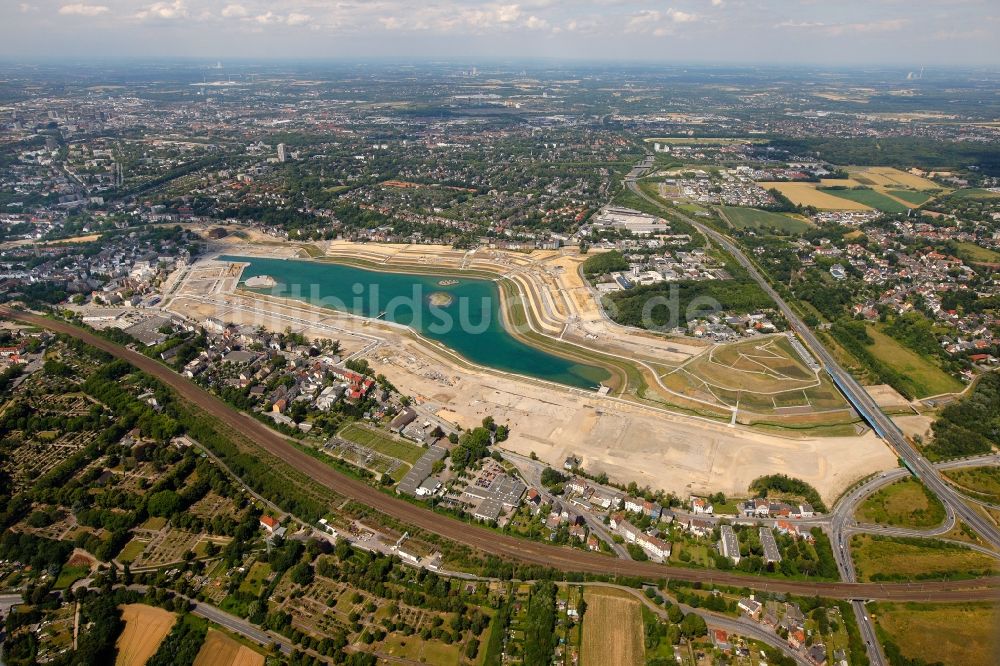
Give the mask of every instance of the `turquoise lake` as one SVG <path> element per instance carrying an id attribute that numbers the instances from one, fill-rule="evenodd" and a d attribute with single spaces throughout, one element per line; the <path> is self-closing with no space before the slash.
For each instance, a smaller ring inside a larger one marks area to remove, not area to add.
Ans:
<path id="1" fill-rule="evenodd" d="M 258 292 L 302 301 L 366 317 L 379 318 L 411 327 L 425 337 L 440 342 L 473 363 L 497 369 L 584 389 L 594 389 L 611 376 L 605 369 L 578 363 L 537 349 L 518 340 L 504 327 L 499 310 L 500 297 L 498 285 L 494 281 L 450 275 L 438 276 L 375 271 L 347 265 L 296 260 L 222 256 L 221 260 L 248 264 L 242 275 L 243 281 L 256 276 L 270 276 L 277 282 L 273 288 L 253 289 Z"/>

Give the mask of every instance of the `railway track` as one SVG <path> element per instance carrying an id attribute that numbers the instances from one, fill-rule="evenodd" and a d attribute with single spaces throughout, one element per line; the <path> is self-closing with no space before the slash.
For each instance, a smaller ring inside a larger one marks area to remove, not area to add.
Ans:
<path id="1" fill-rule="evenodd" d="M 986 600 L 1000 602 L 1000 576 L 972 580 L 882 584 L 778 580 L 728 572 L 669 567 L 650 562 L 636 562 L 515 538 L 438 514 L 387 494 L 363 482 L 350 478 L 323 464 L 297 448 L 284 437 L 247 415 L 238 411 L 176 372 L 152 359 L 76 326 L 35 314 L 0 307 L 0 316 L 73 337 L 123 360 L 160 381 L 225 425 L 242 433 L 267 453 L 279 458 L 291 467 L 339 494 L 366 505 L 407 524 L 486 553 L 521 562 L 577 573 L 630 576 L 653 580 L 666 578 L 810 596 L 817 595 L 830 598 L 938 602 Z"/>

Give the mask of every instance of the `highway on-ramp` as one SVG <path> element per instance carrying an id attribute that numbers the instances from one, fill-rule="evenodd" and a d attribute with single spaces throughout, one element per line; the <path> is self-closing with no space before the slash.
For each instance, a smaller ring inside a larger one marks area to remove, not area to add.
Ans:
<path id="1" fill-rule="evenodd" d="M 350 478 L 303 452 L 282 436 L 251 417 L 237 410 L 161 363 L 74 325 L 38 315 L 0 307 L 0 315 L 72 337 L 123 360 L 160 381 L 225 425 L 243 434 L 263 450 L 336 493 L 362 503 L 402 522 L 489 554 L 568 572 L 631 576 L 655 580 L 668 578 L 811 596 L 851 599 L 857 598 L 908 601 L 941 601 L 1000 600 L 1000 576 L 967 581 L 933 581 L 905 584 L 819 582 L 780 580 L 722 571 L 667 567 L 651 562 L 628 561 L 573 549 L 520 539 L 466 523 L 397 498 L 361 481 Z"/>
<path id="2" fill-rule="evenodd" d="M 906 465 L 943 502 L 952 525 L 957 515 L 995 548 L 1000 548 L 1000 530 L 974 509 L 964 502 L 957 492 L 940 476 L 939 471 L 908 442 L 899 428 L 852 375 L 841 367 L 812 331 L 772 286 L 755 265 L 729 237 L 675 209 L 671 209 L 672 213 L 691 225 L 726 251 L 739 263 L 771 298 L 785 317 L 791 329 L 801 337 L 821 361 L 831 378 L 855 409 Z M 844 544 L 849 515 L 853 515 L 853 506 L 844 502 L 842 512 L 834 515 L 831 527 L 834 544 L 834 553 L 840 573 L 846 582 L 853 583 L 856 579 L 848 544 Z M 853 604 L 861 632 L 866 642 L 870 660 L 876 666 L 882 666 L 886 661 L 863 601 L 855 600 Z M 664 210 L 667 206 L 643 192 L 637 181 L 645 171 L 638 166 L 625 179 L 626 187 L 644 200 Z"/>

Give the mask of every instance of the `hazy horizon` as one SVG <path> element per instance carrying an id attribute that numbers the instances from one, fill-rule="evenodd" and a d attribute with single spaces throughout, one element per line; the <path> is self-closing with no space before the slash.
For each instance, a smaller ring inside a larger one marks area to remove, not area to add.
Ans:
<path id="1" fill-rule="evenodd" d="M 637 0 L 525 0 L 521 2 L 491 2 L 480 0 L 442 0 L 415 5 L 398 0 L 345 0 L 332 3 L 315 0 L 163 0 L 152 2 L 145 0 L 35 0 L 9 3 L 0 10 L 3 59 L 151 59 L 390 60 L 556 59 L 569 61 L 744 65 L 820 65 L 840 67 L 975 67 L 1000 65 L 1000 7 L 987 0 L 961 0 L 945 3 L 928 0 L 849 0 L 831 5 L 809 0 L 674 0 L 668 3 Z"/>

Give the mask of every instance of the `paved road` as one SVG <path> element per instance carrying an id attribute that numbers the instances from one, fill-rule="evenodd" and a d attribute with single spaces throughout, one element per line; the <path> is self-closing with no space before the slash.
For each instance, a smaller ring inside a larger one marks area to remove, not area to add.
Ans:
<path id="1" fill-rule="evenodd" d="M 536 488 L 542 496 L 545 503 L 551 504 L 557 501 L 561 504 L 565 504 L 566 500 L 552 495 L 541 483 L 541 473 L 549 466 L 544 463 L 512 452 L 503 451 L 502 456 L 517 467 L 528 484 Z M 607 544 L 620 559 L 632 559 L 624 546 L 614 541 L 613 536 L 601 519 L 586 510 L 581 510 L 580 512 L 592 533 Z"/>
<path id="2" fill-rule="evenodd" d="M 6 614 L 13 607 L 23 603 L 23 597 L 19 594 L 0 594 L 0 614 Z"/>
<path id="3" fill-rule="evenodd" d="M 670 210 L 693 226 L 732 255 L 749 273 L 778 306 L 791 327 L 806 343 L 823 364 L 835 383 L 859 413 L 877 433 L 944 504 L 947 516 L 941 533 L 950 531 L 958 516 L 994 547 L 1000 547 L 1000 530 L 962 500 L 958 492 L 941 477 L 939 471 L 910 444 L 897 426 L 880 408 L 875 401 L 853 377 L 841 367 L 813 333 L 763 276 L 754 264 L 730 238 L 676 210 Z M 842 579 L 850 584 L 857 580 L 849 548 L 851 531 L 860 531 L 853 520 L 855 506 L 867 495 L 863 486 L 849 494 L 834 511 L 830 525 L 835 557 Z M 865 639 L 870 661 L 876 666 L 884 665 L 886 661 L 863 601 L 852 601 L 861 632 Z M 663 204 L 645 194 L 638 185 L 635 178 L 626 178 L 626 184 L 630 190 L 654 205 L 664 208 Z M 866 530 L 893 534 L 892 528 L 885 530 Z M 899 535 L 903 535 L 901 530 L 894 530 Z"/>
<path id="4" fill-rule="evenodd" d="M 788 593 L 846 599 L 855 598 L 932 601 L 1000 600 L 1000 576 L 969 581 L 943 581 L 888 585 L 776 580 L 731 572 L 668 567 L 649 562 L 626 561 L 573 549 L 519 539 L 474 526 L 399 499 L 363 482 L 347 477 L 305 453 L 255 419 L 238 411 L 166 366 L 139 353 L 109 341 L 79 327 L 40 316 L 0 307 L 0 316 L 16 319 L 76 338 L 127 362 L 154 377 L 203 410 L 223 425 L 241 433 L 266 452 L 340 495 L 360 502 L 405 523 L 490 554 L 566 571 L 631 576 L 654 579 L 668 578 L 747 587 Z"/>
<path id="5" fill-rule="evenodd" d="M 702 617 L 710 629 L 721 629 L 732 634 L 736 634 L 751 638 L 771 646 L 777 649 L 803 666 L 811 666 L 803 655 L 789 646 L 787 642 L 761 624 L 744 616 L 734 617 L 699 608 L 690 607 L 683 604 L 678 604 L 681 611 L 686 614 L 693 613 Z M 669 621 L 667 611 L 654 603 L 641 592 L 634 588 L 608 583 L 585 583 L 586 587 L 603 587 L 621 590 L 633 595 L 658 616 Z"/>
<path id="6" fill-rule="evenodd" d="M 799 335 L 823 364 L 835 383 L 859 413 L 895 452 L 901 458 L 906 461 L 919 477 L 942 500 L 952 524 L 957 514 L 993 545 L 1000 545 L 1000 533 L 980 515 L 964 503 L 933 467 L 907 442 L 904 435 L 857 381 L 841 367 L 813 333 L 763 276 L 754 264 L 730 238 L 672 208 L 673 213 L 679 216 L 732 255 L 747 271 L 778 306 L 788 322 L 791 329 Z M 845 534 L 845 528 L 853 519 L 854 505 L 865 496 L 854 493 L 832 517 L 831 529 L 835 557 L 842 579 L 850 584 L 857 580 L 849 549 L 849 534 Z M 863 601 L 852 601 L 860 630 L 866 641 L 869 659 L 874 666 L 883 666 L 886 661 Z M 632 177 L 626 180 L 627 187 L 645 200 L 664 209 L 662 204 L 644 193 Z"/>
<path id="7" fill-rule="evenodd" d="M 863 418 L 871 425 L 876 432 L 914 471 L 927 487 L 939 497 L 944 504 L 992 545 L 1000 547 L 1000 530 L 962 500 L 957 491 L 944 481 L 933 465 L 908 442 L 900 429 L 879 407 L 875 401 L 853 377 L 839 365 L 811 330 L 768 282 L 753 263 L 730 238 L 674 209 L 670 209 L 672 213 L 680 217 L 717 243 L 733 256 L 749 273 L 778 306 L 792 330 L 802 338 L 822 363 L 836 384 Z M 645 194 L 633 179 L 626 182 L 630 189 L 647 201 L 662 208 L 662 204 Z"/>
<path id="8" fill-rule="evenodd" d="M 870 533 L 891 536 L 920 537 L 932 537 L 947 533 L 955 526 L 955 512 L 945 505 L 946 517 L 941 525 L 923 530 L 904 529 L 877 525 L 858 524 L 854 518 L 857 507 L 863 500 L 881 488 L 910 475 L 905 468 L 896 468 L 882 473 L 851 489 L 840 498 L 829 516 L 829 528 L 839 570 L 842 579 L 846 581 L 855 581 L 853 560 L 850 554 L 850 536 L 855 533 Z M 1000 464 L 1000 455 L 991 454 L 941 462 L 933 465 L 939 471 L 958 468 Z M 997 557 L 997 552 L 987 547 L 963 543 L 974 550 Z"/>
<path id="9" fill-rule="evenodd" d="M 192 601 L 192 613 L 209 620 L 232 632 L 245 637 L 265 647 L 273 642 L 277 644 L 281 652 L 285 654 L 290 654 L 292 650 L 292 643 L 282 636 L 265 631 L 248 621 L 228 613 L 210 604 L 202 602 Z"/>
<path id="10" fill-rule="evenodd" d="M 672 208 L 673 212 L 732 255 L 748 272 L 777 305 L 788 322 L 791 329 L 801 337 L 825 367 L 836 385 L 873 429 L 943 502 L 952 522 L 956 513 L 992 545 L 1000 546 L 1000 532 L 973 509 L 965 504 L 926 459 L 909 444 L 901 431 L 854 378 L 840 366 L 811 330 L 768 282 L 754 264 L 733 241 L 723 234 Z M 841 513 L 834 515 L 831 527 L 835 558 L 842 577 L 847 582 L 856 582 L 855 570 L 845 540 L 844 528 L 853 511 L 854 504 L 845 501 Z M 862 601 L 852 601 L 862 634 L 865 638 L 870 662 L 876 666 L 882 666 L 887 662 Z M 625 180 L 628 188 L 643 199 L 661 208 L 665 206 L 643 192 L 633 176 Z"/>

